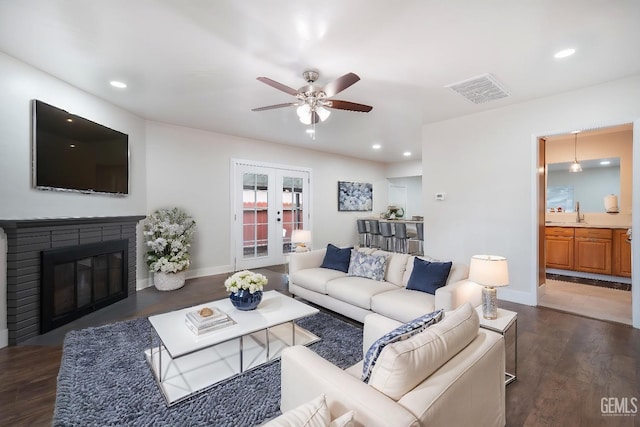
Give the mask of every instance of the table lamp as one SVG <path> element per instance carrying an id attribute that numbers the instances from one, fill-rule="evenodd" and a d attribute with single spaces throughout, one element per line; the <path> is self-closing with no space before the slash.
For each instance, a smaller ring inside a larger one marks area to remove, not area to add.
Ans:
<path id="1" fill-rule="evenodd" d="M 310 230 L 303 230 L 299 229 L 297 230 L 293 230 L 291 240 L 292 243 L 296 245 L 295 252 L 306 252 L 311 249 L 305 245 L 311 242 L 311 234 Z"/>
<path id="2" fill-rule="evenodd" d="M 497 296 L 496 287 L 507 286 L 509 282 L 507 262 L 506 258 L 500 256 L 490 255 L 475 255 L 471 258 L 469 274 L 469 280 L 477 283 L 483 286 L 482 295 L 482 309 L 484 318 L 490 320 L 497 318 Z"/>

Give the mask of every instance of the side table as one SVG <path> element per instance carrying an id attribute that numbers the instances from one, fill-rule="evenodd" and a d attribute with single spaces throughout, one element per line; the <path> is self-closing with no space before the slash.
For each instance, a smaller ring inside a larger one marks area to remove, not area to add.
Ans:
<path id="1" fill-rule="evenodd" d="M 506 362 L 505 371 L 505 384 L 508 385 L 516 379 L 517 373 L 517 313 L 512 311 L 498 308 L 497 318 L 492 320 L 484 319 L 481 305 L 476 308 L 480 321 L 480 327 L 489 330 L 499 333 L 505 338 L 505 358 Z M 511 346 L 513 346 L 513 373 L 510 373 L 509 355 Z M 510 338 L 514 341 L 509 342 Z"/>

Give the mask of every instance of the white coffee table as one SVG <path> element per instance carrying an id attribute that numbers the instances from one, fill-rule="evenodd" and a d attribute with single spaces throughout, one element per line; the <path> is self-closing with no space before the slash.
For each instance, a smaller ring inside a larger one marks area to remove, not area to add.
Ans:
<path id="1" fill-rule="evenodd" d="M 317 336 L 296 325 L 295 320 L 316 314 L 318 310 L 303 303 L 274 291 L 268 291 L 263 294 L 262 301 L 256 310 L 248 311 L 240 311 L 233 306 L 228 298 L 149 317 L 149 321 L 159 338 L 159 342 L 152 342 L 150 348 L 145 351 L 145 355 L 168 405 L 172 405 L 193 395 L 203 391 L 219 382 L 278 358 L 285 347 L 297 344 L 308 345 L 319 340 Z M 204 307 L 215 307 L 226 313 L 236 324 L 199 336 L 192 333 L 185 324 L 185 316 L 188 311 L 197 310 Z"/>

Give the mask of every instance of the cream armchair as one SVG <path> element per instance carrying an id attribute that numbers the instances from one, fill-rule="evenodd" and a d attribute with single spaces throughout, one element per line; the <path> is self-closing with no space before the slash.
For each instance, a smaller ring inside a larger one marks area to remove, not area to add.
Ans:
<path id="1" fill-rule="evenodd" d="M 442 321 L 411 338 L 389 345 L 381 352 L 368 384 L 361 380 L 362 361 L 344 371 L 301 345 L 285 349 L 282 354 L 281 376 L 282 388 L 281 409 L 284 413 L 324 393 L 333 419 L 353 409 L 355 425 L 368 427 L 469 425 L 480 426 L 501 426 L 505 424 L 504 342 L 501 335 L 478 328 L 479 321 L 476 312 L 468 303 L 453 312 L 447 313 Z M 401 324 L 377 314 L 371 314 L 366 317 L 364 325 L 363 348 L 365 352 L 374 341 Z"/>

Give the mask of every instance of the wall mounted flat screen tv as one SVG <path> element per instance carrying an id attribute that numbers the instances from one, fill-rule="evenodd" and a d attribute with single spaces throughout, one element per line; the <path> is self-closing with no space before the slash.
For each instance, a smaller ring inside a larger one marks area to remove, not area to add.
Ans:
<path id="1" fill-rule="evenodd" d="M 128 195 L 129 179 L 129 162 L 128 135 L 83 118 L 38 100 L 33 100 L 33 182 L 36 189 L 120 195 Z"/>

